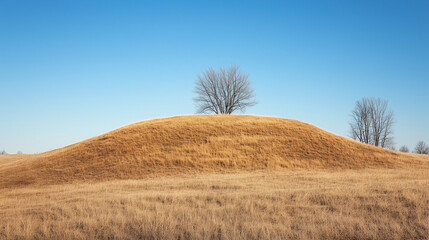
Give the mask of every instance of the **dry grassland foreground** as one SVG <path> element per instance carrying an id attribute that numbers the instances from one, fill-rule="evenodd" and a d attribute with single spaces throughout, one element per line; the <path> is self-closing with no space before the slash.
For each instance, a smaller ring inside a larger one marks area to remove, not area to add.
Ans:
<path id="1" fill-rule="evenodd" d="M 170 176 L 137 180 L 119 180 L 95 183 L 75 183 L 59 185 L 32 185 L 16 188 L 8 188 L 0 189 L 0 239 L 7 239 L 429 239 L 429 179 L 427 169 L 367 169 L 365 170 L 301 170 L 261 171 L 249 172 L 198 174 L 190 176 Z"/>

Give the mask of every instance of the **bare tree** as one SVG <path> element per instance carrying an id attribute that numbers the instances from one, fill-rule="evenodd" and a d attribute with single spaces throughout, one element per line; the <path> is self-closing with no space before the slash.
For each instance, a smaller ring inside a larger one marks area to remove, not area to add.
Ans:
<path id="1" fill-rule="evenodd" d="M 387 147 L 391 144 L 393 139 L 391 136 L 393 133 L 392 127 L 393 125 L 393 112 L 386 109 L 388 104 L 387 100 L 382 100 L 379 98 L 375 99 L 373 98 L 369 101 L 371 101 L 371 114 L 373 142 L 375 146 Z"/>
<path id="2" fill-rule="evenodd" d="M 409 151 L 408 147 L 404 145 L 400 147 L 399 151 L 402 152 L 408 153 Z"/>
<path id="3" fill-rule="evenodd" d="M 421 141 L 419 141 L 416 146 L 415 149 L 415 153 L 420 154 L 429 154 L 429 146 L 427 146 L 425 142 Z"/>
<path id="4" fill-rule="evenodd" d="M 4 150 L 0 152 L 0 155 L 7 155 L 7 152 Z"/>
<path id="5" fill-rule="evenodd" d="M 354 108 L 352 112 L 352 116 L 353 120 L 350 124 L 352 138 L 361 142 L 369 144 L 372 144 L 371 119 L 371 104 L 369 99 L 364 98 L 360 101 L 357 101 Z"/>
<path id="6" fill-rule="evenodd" d="M 393 122 L 394 124 L 393 112 L 387 110 L 388 102 L 379 98 L 364 98 L 356 102 L 355 107 L 352 112 L 352 121 L 350 122 L 351 136 L 352 138 L 361 142 L 385 148 L 392 147 L 393 143 Z"/>
<path id="7" fill-rule="evenodd" d="M 227 69 L 221 67 L 217 71 L 212 68 L 205 70 L 202 75 L 197 75 L 197 80 L 194 92 L 198 95 L 194 100 L 198 104 L 197 113 L 230 114 L 238 110 L 243 111 L 248 107 L 255 105 L 256 103 L 253 99 L 255 95 L 250 82 L 246 73 L 241 72 L 238 66 L 233 66 Z"/>

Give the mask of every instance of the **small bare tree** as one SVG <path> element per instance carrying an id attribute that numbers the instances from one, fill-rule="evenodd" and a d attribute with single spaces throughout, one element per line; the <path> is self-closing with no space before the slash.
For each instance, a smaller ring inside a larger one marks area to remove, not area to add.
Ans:
<path id="1" fill-rule="evenodd" d="M 429 154 L 429 146 L 427 146 L 425 142 L 421 141 L 419 141 L 416 146 L 415 149 L 415 153 L 420 154 Z"/>
<path id="2" fill-rule="evenodd" d="M 400 152 L 403 152 L 408 153 L 409 151 L 408 147 L 404 145 L 400 147 L 402 148 L 399 149 Z"/>
<path id="3" fill-rule="evenodd" d="M 352 138 L 361 142 L 385 148 L 393 146 L 393 129 L 392 129 L 394 120 L 393 117 L 393 112 L 387 110 L 388 102 L 379 98 L 364 98 L 358 101 L 357 100 L 355 107 L 352 112 L 352 121 L 350 122 L 351 136 Z"/>
<path id="4" fill-rule="evenodd" d="M 226 70 L 226 69 L 222 67 L 217 71 L 212 68 L 205 70 L 202 75 L 197 75 L 197 80 L 194 92 L 198 95 L 194 100 L 198 104 L 197 113 L 230 114 L 237 110 L 244 111 L 248 107 L 255 105 L 256 103 L 253 99 L 255 95 L 250 82 L 246 73 L 241 72 L 238 66 L 233 66 Z"/>

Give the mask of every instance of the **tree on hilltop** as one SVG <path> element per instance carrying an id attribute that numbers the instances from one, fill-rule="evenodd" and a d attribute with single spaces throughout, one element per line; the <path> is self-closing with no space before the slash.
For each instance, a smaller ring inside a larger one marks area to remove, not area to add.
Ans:
<path id="1" fill-rule="evenodd" d="M 220 67 L 218 71 L 210 67 L 204 71 L 201 75 L 197 75 L 197 79 L 194 91 L 198 96 L 194 100 L 197 104 L 197 113 L 230 114 L 238 110 L 243 112 L 248 107 L 255 105 L 256 101 L 252 100 L 255 96 L 254 90 L 252 89 L 250 81 L 248 79 L 248 75 L 240 70 L 239 66 L 233 66 L 227 69 Z"/>

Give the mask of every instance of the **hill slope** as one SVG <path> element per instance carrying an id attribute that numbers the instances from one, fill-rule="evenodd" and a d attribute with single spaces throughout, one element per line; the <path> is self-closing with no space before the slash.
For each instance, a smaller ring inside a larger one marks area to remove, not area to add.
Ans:
<path id="1" fill-rule="evenodd" d="M 294 120 L 268 117 L 210 115 L 208 116 L 183 116 L 145 121 L 129 125 L 99 136 L 56 150 L 40 154 L 19 157 L 17 161 L 0 160 L 0 187 L 6 187 L 30 184 L 51 184 L 69 182 L 109 180 L 114 179 L 137 179 L 149 176 L 193 172 L 208 172 L 241 169 L 247 170 L 273 168 L 368 168 L 384 167 L 391 168 L 426 162 L 425 157 L 409 154 L 403 154 L 359 143 L 352 140 L 329 133 L 311 125 Z"/>

